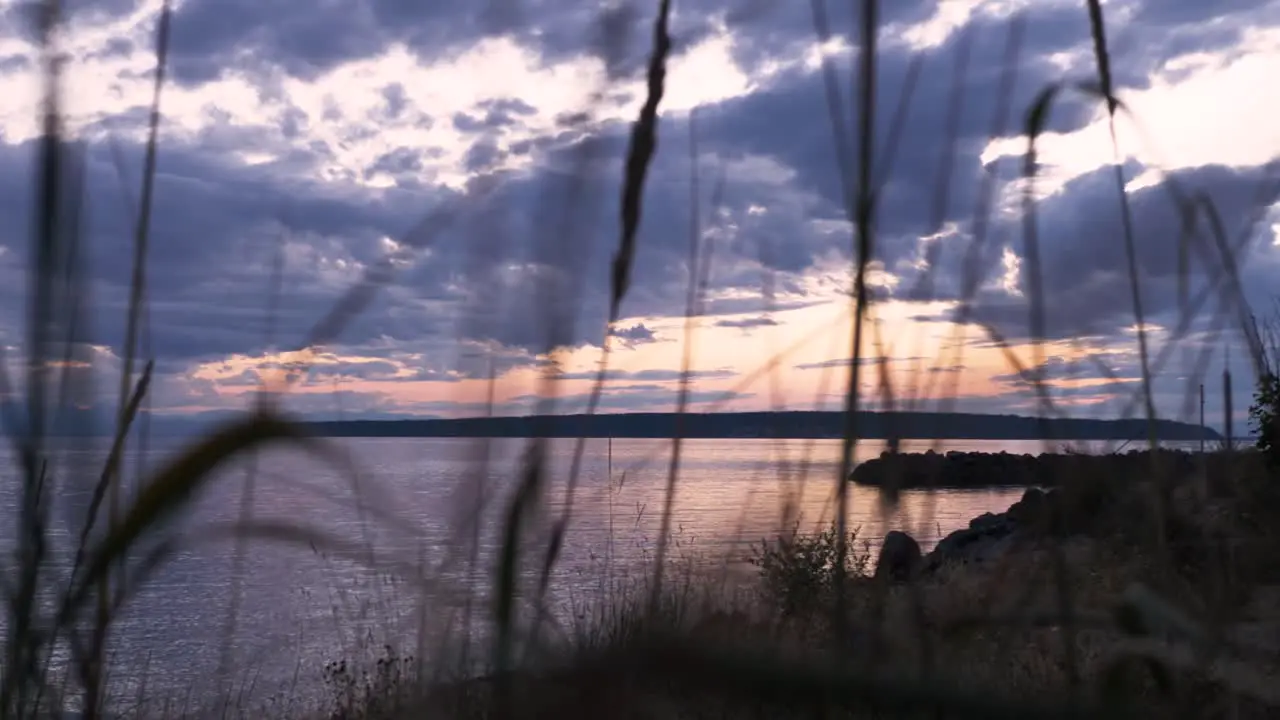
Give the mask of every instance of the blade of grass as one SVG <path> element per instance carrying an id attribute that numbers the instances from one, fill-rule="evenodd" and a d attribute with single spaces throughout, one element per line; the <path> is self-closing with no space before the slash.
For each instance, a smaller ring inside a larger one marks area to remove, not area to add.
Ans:
<path id="1" fill-rule="evenodd" d="M 184 509 L 211 478 L 212 474 L 235 456 L 268 443 L 289 442 L 316 453 L 325 454 L 325 447 L 294 424 L 275 415 L 261 414 L 227 424 L 213 431 L 167 463 L 139 492 L 120 524 L 86 553 L 85 570 L 62 604 L 56 625 L 64 628 L 73 621 L 111 566 L 122 559 L 138 540 Z"/>
<path id="2" fill-rule="evenodd" d="M 521 533 L 529 522 L 542 487 L 545 457 L 544 441 L 538 437 L 531 442 L 526 458 L 523 478 L 510 504 L 503 523 L 503 539 L 495 575 L 494 619 L 495 631 L 493 659 L 497 676 L 503 679 L 498 688 L 499 715 L 510 718 L 513 711 L 509 678 L 515 635 L 515 606 L 519 591 L 518 582 Z"/>
<path id="3" fill-rule="evenodd" d="M 154 363 L 148 362 L 137 382 L 122 415 L 120 424 L 113 438 L 106 463 L 93 489 L 85 519 L 80 531 L 75 558 L 72 565 L 71 576 L 73 581 L 83 562 L 89 546 L 90 537 L 96 524 L 100 509 L 111 481 L 110 468 L 119 466 L 120 458 L 124 451 L 129 431 L 137 416 L 141 404 L 149 389 Z"/>
<path id="4" fill-rule="evenodd" d="M 934 299 L 934 278 L 942 243 L 940 235 L 944 229 L 950 209 L 950 196 L 954 170 L 954 153 L 943 153 L 935 185 L 928 233 L 932 238 L 926 247 L 924 271 L 915 284 L 910 293 L 913 298 L 929 302 Z M 947 109 L 943 124 L 943 130 L 947 148 L 956 148 L 960 121 L 964 110 L 965 84 L 969 70 L 973 33 L 972 29 L 962 30 L 957 45 Z M 917 358 L 913 363 L 913 377 L 918 378 L 926 375 L 922 366 L 924 360 L 922 352 L 918 349 L 910 354 Z M 913 410 L 917 408 L 920 390 L 917 386 L 909 397 L 906 409 Z"/>
<path id="5" fill-rule="evenodd" d="M 890 179 L 907 123 L 911 105 L 925 58 L 924 53 L 914 53 L 905 74 L 897 103 L 890 122 L 889 131 L 885 141 L 883 155 L 875 165 L 878 170 L 878 178 L 875 183 L 876 195 L 880 195 Z"/>
<path id="6" fill-rule="evenodd" d="M 1102 95 L 1105 101 L 1108 117 L 1108 127 L 1113 154 L 1113 174 L 1120 203 L 1122 227 L 1131 300 L 1137 330 L 1145 415 L 1148 422 L 1148 435 L 1149 449 L 1156 447 L 1156 412 L 1152 395 L 1147 330 L 1141 295 L 1134 225 L 1124 179 L 1123 160 L 1116 129 L 1116 114 L 1119 104 L 1114 91 L 1103 11 L 1099 0 L 1086 0 L 1099 82 Z"/>
<path id="7" fill-rule="evenodd" d="M 862 4 L 859 87 L 859 148 L 857 161 L 858 179 L 855 211 L 856 245 L 853 249 L 855 268 L 854 288 L 855 302 L 848 382 L 845 401 L 846 426 L 842 443 L 840 469 L 836 478 L 837 506 L 836 528 L 837 532 L 834 617 L 834 625 L 839 638 L 846 637 L 847 615 L 846 559 L 848 555 L 847 518 L 849 477 L 858 437 L 859 384 L 864 325 L 868 304 L 866 271 L 874 250 L 873 227 L 875 204 L 871 180 L 875 132 L 876 70 L 879 0 L 865 0 Z M 838 645 L 841 656 L 847 652 L 847 643 L 842 642 Z"/>
<path id="8" fill-rule="evenodd" d="M 621 303 L 629 288 L 631 267 L 635 251 L 635 242 L 641 221 L 643 192 L 647 171 L 657 147 L 658 108 L 664 94 L 667 58 L 672 48 L 668 25 L 671 6 L 670 0 L 660 0 L 658 15 L 654 22 L 652 51 L 647 71 L 647 94 L 638 119 L 633 126 L 627 156 L 621 202 L 620 219 L 622 231 L 619 247 L 613 259 L 609 322 L 618 320 Z"/>
<path id="9" fill-rule="evenodd" d="M 553 234 L 544 234 L 537 248 L 541 261 L 569 268 L 570 288 L 555 282 L 551 296 L 537 301 L 542 306 L 560 309 L 565 315 L 544 317 L 546 339 L 544 346 L 552 360 L 542 371 L 539 416 L 554 413 L 553 403 L 558 387 L 558 372 L 554 360 L 556 351 L 570 344 L 577 318 L 571 314 L 582 302 L 584 280 L 594 244 L 583 228 L 592 226 L 594 218 L 582 217 L 592 205 L 583 199 L 592 183 L 591 174 L 600 152 L 597 145 L 587 143 L 578 149 L 568 191 L 562 200 L 558 231 Z M 530 649 L 536 647 L 543 620 L 544 598 L 557 563 L 573 516 L 586 438 L 579 438 L 575 446 L 560 516 L 554 523 L 543 564 L 542 574 L 534 605 L 539 610 L 531 632 Z M 618 66 L 627 43 L 619 18 L 630 14 L 628 5 L 601 14 L 596 51 L 610 69 Z M 590 116 L 595 105 L 602 100 L 608 86 L 604 84 L 595 89 L 584 115 Z M 589 403 L 588 414 L 594 413 L 598 402 L 598 396 Z M 537 287 L 538 295 L 546 295 L 546 282 Z M 548 190 L 544 203 L 556 202 Z"/>
<path id="10" fill-rule="evenodd" d="M 694 349 L 695 319 L 698 315 L 702 288 L 710 269 L 699 262 L 702 231 L 699 190 L 696 108 L 689 114 L 690 198 L 690 212 L 688 275 L 683 344 L 674 434 L 672 444 L 655 557 L 655 566 L 649 602 L 649 611 L 656 614 L 662 595 L 662 587 L 666 569 L 665 564 L 681 457 L 683 420 L 688 404 L 690 380 Z"/>
<path id="11" fill-rule="evenodd" d="M 983 173 L 973 207 L 971 239 L 963 264 L 960 293 L 962 300 L 953 328 L 950 345 L 955 350 L 946 364 L 957 367 L 963 363 L 965 343 L 961 342 L 961 336 L 972 312 L 972 302 L 983 276 L 982 253 L 986 246 L 996 188 L 996 172 L 989 171 Z M 1003 56 L 1001 76 L 988 141 L 1003 136 L 1012 118 L 1012 99 L 1017 80 L 1027 22 L 1025 13 L 1017 13 L 1010 22 Z M 939 391 L 939 411 L 949 411 L 958 391 L 959 373 L 947 373 L 949 382 L 945 388 Z M 931 376 L 926 396 L 932 395 L 933 387 Z"/>
<path id="12" fill-rule="evenodd" d="M 21 448 L 23 475 L 19 497 L 18 582 L 9 611 L 5 671 L 0 690 L 0 714 L 19 717 L 29 712 L 33 696 L 38 693 L 41 639 L 36 616 L 39 610 L 36 601 L 47 548 L 45 535 L 47 508 L 42 496 L 47 466 L 43 444 L 47 431 L 47 382 L 55 308 L 54 294 L 62 236 L 63 135 L 60 115 L 63 61 L 54 42 L 61 20 L 59 3 L 48 1 L 35 7 L 44 76 L 44 95 L 42 105 L 42 130 L 36 163 L 34 220 L 30 259 L 32 266 L 28 278 L 28 307 L 26 389 L 26 425 Z"/>
<path id="13" fill-rule="evenodd" d="M 1251 311 L 1239 275 L 1237 261 L 1228 243 L 1226 229 L 1220 213 L 1209 197 L 1201 193 L 1194 200 L 1209 222 L 1210 235 L 1219 253 L 1221 266 L 1227 280 L 1228 290 L 1238 316 L 1238 321 L 1248 347 L 1250 360 L 1258 377 L 1265 373 L 1265 352 L 1258 339 L 1249 332 Z"/>

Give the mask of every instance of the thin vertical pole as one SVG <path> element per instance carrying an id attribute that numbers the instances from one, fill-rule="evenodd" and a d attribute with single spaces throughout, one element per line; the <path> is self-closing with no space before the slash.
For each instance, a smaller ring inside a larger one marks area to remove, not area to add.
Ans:
<path id="1" fill-rule="evenodd" d="M 1226 436 L 1226 447 L 1227 451 L 1233 450 L 1232 395 L 1231 373 L 1230 375 L 1229 365 L 1224 363 L 1223 380 L 1224 408 L 1224 424 Z"/>
<path id="2" fill-rule="evenodd" d="M 614 512 L 613 501 L 614 489 L 612 483 L 612 435 L 607 440 L 607 469 L 606 490 L 608 501 L 608 512 L 609 534 L 607 547 L 606 570 L 606 581 L 611 583 L 613 579 L 614 543 Z"/>
<path id="3" fill-rule="evenodd" d="M 1206 450 L 1205 398 L 1204 385 L 1202 381 L 1199 386 L 1200 414 L 1200 437 L 1198 462 L 1200 467 L 1199 480 L 1199 487 L 1202 499 L 1206 499 L 1209 494 L 1209 487 Z"/>
<path id="4" fill-rule="evenodd" d="M 1199 386 L 1200 438 L 1200 452 L 1202 456 L 1205 451 L 1205 401 L 1204 386 L 1202 382 Z"/>

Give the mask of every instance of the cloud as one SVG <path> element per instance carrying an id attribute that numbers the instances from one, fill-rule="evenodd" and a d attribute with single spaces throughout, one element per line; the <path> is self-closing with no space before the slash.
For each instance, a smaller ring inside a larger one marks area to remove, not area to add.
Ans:
<path id="1" fill-rule="evenodd" d="M 613 387 L 603 392 L 598 405 L 602 410 L 622 412 L 633 411 L 658 412 L 675 412 L 679 406 L 676 389 L 652 384 L 638 384 Z M 514 398 L 505 405 L 511 410 L 534 408 L 550 401 L 558 414 L 575 414 L 584 412 L 588 405 L 590 393 L 583 393 L 549 398 L 538 395 L 525 395 Z M 700 390 L 690 390 L 687 396 L 688 409 L 696 411 L 699 406 L 710 404 L 724 406 L 729 403 L 754 398 L 755 393 L 734 391 Z"/>
<path id="2" fill-rule="evenodd" d="M 626 381 L 667 382 L 680 380 L 682 376 L 681 370 L 663 369 L 652 369 L 633 371 L 610 369 L 606 375 L 606 381 L 613 381 L 617 380 Z M 687 375 L 691 380 L 704 379 L 718 379 L 734 377 L 738 374 L 729 369 L 717 369 L 715 370 L 690 370 Z M 589 371 L 581 372 L 565 372 L 554 375 L 553 379 L 560 381 L 583 380 L 596 380 L 598 373 Z"/>
<path id="3" fill-rule="evenodd" d="M 629 327 L 609 329 L 609 335 L 619 339 L 625 348 L 633 348 L 640 345 L 658 342 L 659 340 L 654 331 L 642 323 Z"/>
<path id="4" fill-rule="evenodd" d="M 741 329 L 745 331 L 760 327 L 765 327 L 776 326 L 780 323 L 770 317 L 760 316 L 740 319 L 725 319 L 714 322 L 716 327 L 734 328 Z"/>
<path id="5" fill-rule="evenodd" d="M 823 361 L 798 364 L 793 367 L 798 370 L 807 370 L 840 367 L 849 367 L 852 363 L 850 358 L 837 358 Z M 859 359 L 858 365 L 886 365 L 896 363 L 903 363 L 927 359 L 920 357 L 907 357 L 901 358 L 882 356 L 864 356 Z"/>
<path id="6" fill-rule="evenodd" d="M 1121 360 L 1127 369 L 1133 369 L 1133 358 L 1127 357 L 1114 353 L 1097 353 L 1080 357 L 1070 358 L 1062 356 L 1054 356 L 1035 366 L 1024 368 L 1017 372 L 993 375 L 990 379 L 994 382 L 1019 386 L 1032 387 L 1037 383 L 1050 383 L 1061 380 L 1098 379 L 1114 378 L 1118 375 L 1116 361 Z"/>
<path id="7" fill-rule="evenodd" d="M 1134 324 L 1132 293 L 1122 230 L 1122 220 L 1111 168 L 1105 168 L 1071 181 L 1061 192 L 1043 203 L 1037 216 L 1043 253 L 1040 289 L 1046 311 L 1045 338 L 1091 337 L 1118 337 Z M 1180 267 L 1178 246 L 1184 225 L 1182 214 L 1165 184 L 1140 188 L 1129 193 L 1136 253 L 1136 278 L 1147 319 L 1169 326 L 1177 321 L 1179 283 L 1185 281 L 1190 289 L 1201 290 L 1209 280 L 1223 277 L 1223 259 L 1210 234 L 1208 219 L 1200 220 L 1201 235 L 1188 249 L 1186 268 Z M 1249 299 L 1255 304 L 1266 297 L 1257 293 L 1280 261 L 1270 228 L 1250 223 L 1280 198 L 1280 186 L 1261 168 L 1236 170 L 1215 165 L 1174 173 L 1171 177 L 1187 194 L 1198 193 L 1212 201 L 1222 222 L 1227 247 L 1238 248 L 1231 262 L 1241 271 L 1244 286 L 1255 291 Z M 1026 294 L 1032 292 L 1032 268 L 1020 262 L 1017 283 L 1024 296 L 992 291 L 982 292 L 970 303 L 970 316 L 977 322 L 990 323 L 1011 341 L 1031 337 Z"/>

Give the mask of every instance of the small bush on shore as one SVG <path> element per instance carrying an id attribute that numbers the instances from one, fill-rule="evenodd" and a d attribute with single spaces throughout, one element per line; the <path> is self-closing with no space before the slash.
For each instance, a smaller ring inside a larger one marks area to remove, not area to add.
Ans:
<path id="1" fill-rule="evenodd" d="M 1273 372 L 1267 372 L 1259 379 L 1250 411 L 1250 419 L 1251 429 L 1257 438 L 1256 448 L 1263 453 L 1273 471 L 1280 470 L 1280 376 Z"/>
<path id="2" fill-rule="evenodd" d="M 786 616 L 792 616 L 809 611 L 832 591 L 839 577 L 839 531 L 833 522 L 814 535 L 800 534 L 798 525 L 773 540 L 761 540 L 753 548 L 749 562 L 756 567 L 767 599 Z M 858 538 L 859 530 L 855 528 L 847 532 L 844 577 L 849 578 L 863 578 L 869 574 L 870 555 L 865 542 L 859 547 Z"/>

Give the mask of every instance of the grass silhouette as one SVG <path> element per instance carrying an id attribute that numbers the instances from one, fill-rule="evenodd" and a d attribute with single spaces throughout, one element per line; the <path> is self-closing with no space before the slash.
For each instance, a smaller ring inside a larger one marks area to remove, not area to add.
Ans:
<path id="1" fill-rule="evenodd" d="M 847 526 L 859 407 L 922 409 L 928 397 L 954 401 L 955 384 L 934 393 L 934 377 L 917 365 L 912 388 L 898 388 L 882 361 L 874 397 L 865 396 L 861 360 L 885 353 L 868 279 L 876 257 L 877 192 L 890 176 L 922 63 L 910 64 L 885 143 L 878 140 L 880 3 L 862 0 L 852 99 L 845 101 L 835 59 L 821 57 L 826 105 L 851 234 L 850 340 L 843 407 L 848 419 L 833 487 L 833 526 L 814 537 L 797 532 L 786 507 L 777 537 L 760 544 L 763 594 L 733 588 L 724 574 L 673 556 L 674 495 L 680 478 L 681 438 L 673 438 L 650 573 L 625 583 L 602 576 L 599 595 L 585 600 L 578 627 L 564 628 L 548 609 L 549 590 L 568 543 L 585 446 L 576 442 L 559 514 L 552 513 L 547 441 L 530 439 L 501 516 L 501 543 L 490 568 L 479 550 L 492 449 L 482 443 L 474 467 L 475 502 L 452 561 L 466 568 L 468 583 L 460 630 L 434 646 L 420 627 L 412 653 L 390 646 L 332 663 L 323 673 L 334 698 L 246 705 L 230 649 L 242 590 L 235 579 L 219 667 L 222 715 L 352 718 L 603 716 L 717 717 L 742 714 L 856 717 L 1266 717 L 1275 712 L 1280 646 L 1241 636 L 1280 619 L 1261 593 L 1278 582 L 1267 562 L 1280 547 L 1280 495 L 1260 454 L 1224 449 L 1189 477 L 1161 464 L 1158 452 L 1140 476 L 1063 478 L 1063 500 L 1045 519 L 1047 531 L 993 568 L 958 565 L 906 584 L 894 584 L 869 576 L 870 557 Z M 111 689 L 107 639 L 123 608 L 190 539 L 172 533 L 220 469 L 271 446 L 294 446 L 338 466 L 345 462 L 337 447 L 309 435 L 278 406 L 289 379 L 266 386 L 253 409 L 198 438 L 131 487 L 125 483 L 127 448 L 148 435 L 141 424 L 156 362 L 147 354 L 148 254 L 172 9 L 163 3 L 157 30 L 157 66 L 135 230 L 116 419 L 103 469 L 93 480 L 90 504 L 70 549 L 50 529 L 57 486 L 54 420 L 79 400 L 68 372 L 89 304 L 80 231 L 84 163 L 62 127 L 62 62 L 58 56 L 59 2 L 38 3 L 46 85 L 36 189 L 22 401 L 5 374 L 3 420 L 17 457 L 16 564 L 0 575 L 7 630 L 0 676 L 0 716 L 23 719 L 74 711 L 84 717 L 199 715 L 199 708 L 125 700 Z M 1213 202 L 1166 179 L 1185 222 L 1178 246 L 1181 318 L 1160 351 L 1150 348 L 1133 223 L 1115 131 L 1116 115 L 1127 111 L 1115 88 L 1102 3 L 1086 0 L 1096 66 L 1092 77 L 1045 87 L 1022 115 L 1021 215 L 1032 348 L 1028 362 L 992 327 L 987 337 L 1036 389 L 1041 417 L 1061 416 L 1046 379 L 1025 370 L 1045 365 L 1046 298 L 1037 211 L 1038 143 L 1062 94 L 1080 92 L 1106 107 L 1115 155 L 1116 191 L 1142 378 L 1130 405 L 1155 430 L 1152 382 L 1211 301 L 1218 333 L 1234 325 L 1246 336 L 1260 378 L 1276 367 L 1275 342 L 1257 331 L 1236 266 L 1248 237 L 1229 238 Z M 669 0 L 658 2 L 646 72 L 647 94 L 627 147 L 601 361 L 587 409 L 597 412 L 608 370 L 611 334 L 632 284 L 647 172 L 662 143 L 658 123 L 671 47 Z M 254 518 L 252 473 L 235 523 L 195 529 L 199 541 L 232 541 L 238 563 L 264 541 L 422 579 L 427 568 L 312 524 Z M 355 321 L 403 260 L 493 193 L 492 183 L 476 181 L 460 202 L 433 210 L 324 315 L 294 352 L 298 367 Z M 688 410 L 696 318 L 704 305 L 714 252 L 702 226 L 696 112 L 690 115 L 691 178 L 689 272 L 678 411 Z M 960 327 L 980 283 L 980 261 L 997 188 L 990 175 L 981 181 L 963 270 Z M 1026 26 L 1014 17 L 990 135 L 1001 137 L 1016 115 L 1011 93 Z M 361 525 L 396 523 L 374 479 L 351 475 Z M 960 41 L 943 132 L 954 146 L 971 46 Z M 949 214 L 953 167 L 947 160 L 939 171 L 931 215 L 938 228 Z M 564 232 L 565 245 L 532 248 L 547 262 L 574 255 L 595 238 Z M 553 360 L 569 321 L 550 312 L 543 325 L 545 355 Z M 743 387 L 767 377 L 777 391 L 784 347 L 743 378 Z M 815 36 L 824 44 L 832 37 L 826 2 L 811 0 Z M 539 288 L 552 308 L 581 301 L 582 288 Z M 804 612 L 769 599 L 781 589 L 805 588 Z M 1187 292 L 1195 252 L 1212 281 L 1193 296 Z M 602 21 L 599 54 L 622 56 L 621 42 Z M 810 445 L 793 464 L 800 493 L 809 478 Z M 561 198 L 566 229 L 580 210 L 572 191 Z M 932 260 L 916 293 L 933 298 Z M 449 638 L 466 648 L 457 664 L 447 663 Z M 898 488 L 888 482 L 882 511 L 894 510 Z M 481 634 L 489 645 L 483 658 L 466 657 Z M 432 609 L 425 594 L 418 601 L 423 626 Z M 950 366 L 963 363 L 963 344 L 955 341 Z M 543 396 L 555 398 L 550 361 Z M 524 586 L 529 562 L 537 570 L 532 589 Z"/>

